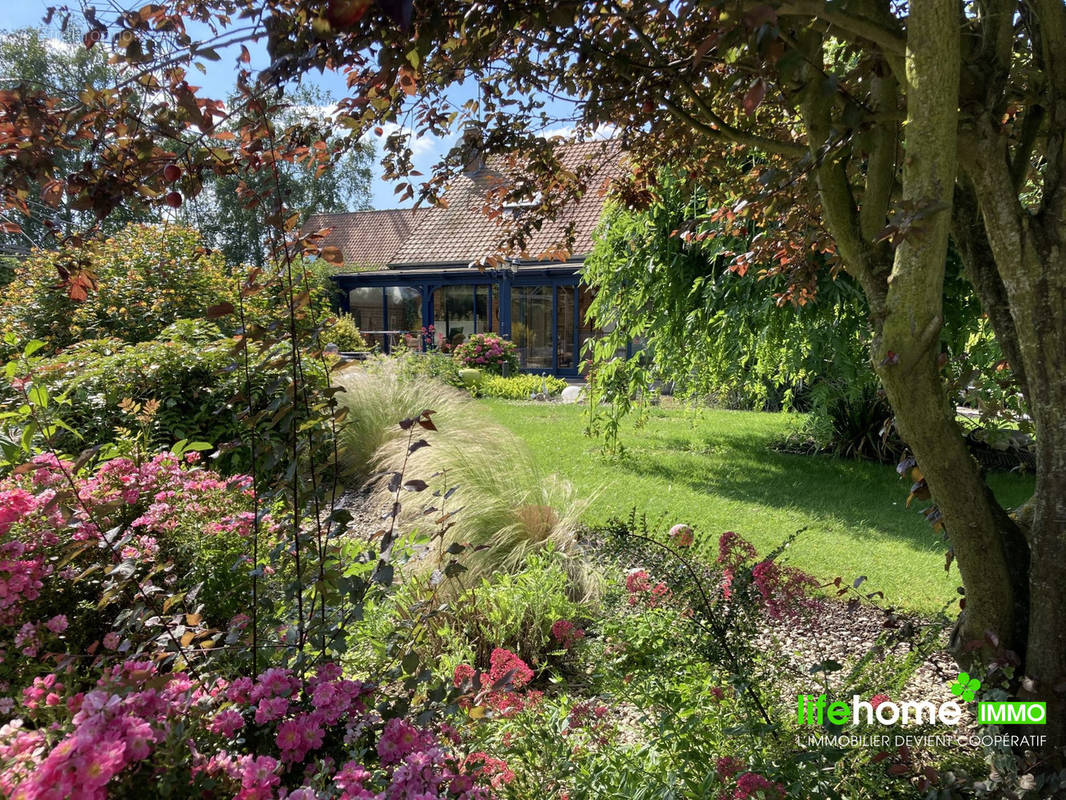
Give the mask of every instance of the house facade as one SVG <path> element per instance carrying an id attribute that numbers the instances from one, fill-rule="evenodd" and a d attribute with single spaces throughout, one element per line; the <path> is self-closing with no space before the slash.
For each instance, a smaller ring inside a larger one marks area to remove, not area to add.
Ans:
<path id="1" fill-rule="evenodd" d="M 565 159 L 601 158 L 590 188 L 532 235 L 521 258 L 491 259 L 524 207 L 516 205 L 492 216 L 486 213 L 486 195 L 508 178 L 492 162 L 475 164 L 450 186 L 445 196 L 448 205 L 428 208 L 315 215 L 304 225 L 304 231 L 331 229 L 320 244 L 339 248 L 344 264 L 332 278 L 340 289 L 340 310 L 352 315 L 366 339 L 387 352 L 401 340 L 412 346 L 424 346 L 423 329 L 433 329 L 433 342 L 454 345 L 477 333 L 495 332 L 516 343 L 522 371 L 576 378 L 584 343 L 594 332 L 585 320 L 591 295 L 580 283 L 580 269 L 593 244 L 593 234 L 603 214 L 607 183 L 619 173 L 619 159 L 603 157 L 603 143 L 569 145 Z M 574 239 L 565 261 L 544 257 L 558 254 L 569 233 Z M 473 265 L 488 259 L 497 266 L 482 268 Z"/>

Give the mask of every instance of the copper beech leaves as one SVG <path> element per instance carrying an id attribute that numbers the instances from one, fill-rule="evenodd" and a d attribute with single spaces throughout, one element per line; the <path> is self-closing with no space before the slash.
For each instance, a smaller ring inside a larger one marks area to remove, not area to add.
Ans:
<path id="1" fill-rule="evenodd" d="M 343 254 L 340 248 L 336 246 L 330 245 L 321 248 L 319 253 L 321 258 L 327 262 L 336 266 L 341 266 L 344 262 Z"/>
<path id="2" fill-rule="evenodd" d="M 752 83 L 742 99 L 742 106 L 745 112 L 749 115 L 753 115 L 755 111 L 762 102 L 766 92 L 766 82 L 761 78 L 756 78 Z"/>

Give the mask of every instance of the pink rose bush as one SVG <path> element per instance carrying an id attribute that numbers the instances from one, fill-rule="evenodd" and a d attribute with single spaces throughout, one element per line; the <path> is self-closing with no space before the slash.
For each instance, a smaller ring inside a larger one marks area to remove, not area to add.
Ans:
<path id="1" fill-rule="evenodd" d="M 207 621 L 224 628 L 230 617 L 247 604 L 240 589 L 247 581 L 247 570 L 234 569 L 247 548 L 245 542 L 254 519 L 249 477 L 225 477 L 166 452 L 142 461 L 116 457 L 89 473 L 75 473 L 73 464 L 43 453 L 0 482 L 0 647 L 0 679 L 16 683 L 28 682 L 39 670 L 41 660 L 58 663 L 66 652 L 100 657 L 113 651 L 135 649 L 167 635 L 158 623 L 147 629 L 142 620 L 160 615 L 164 602 L 173 614 L 196 612 L 206 620 L 185 627 L 205 629 Z M 185 592 L 199 585 L 195 605 L 184 603 Z M 81 608 L 92 609 L 92 613 L 75 613 Z M 131 614 L 130 605 L 141 609 Z"/>
<path id="2" fill-rule="evenodd" d="M 88 692 L 63 692 L 63 683 L 54 674 L 42 679 L 42 688 L 60 693 L 54 704 L 22 703 L 19 717 L 0 727 L 0 793 L 15 800 L 97 800 L 111 796 L 158 796 L 164 787 L 171 796 L 233 797 L 239 800 L 289 799 L 390 800 L 449 797 L 459 800 L 481 800 L 491 796 L 491 787 L 510 779 L 506 763 L 480 754 L 460 755 L 435 732 L 395 717 L 385 722 L 369 703 L 376 691 L 373 686 L 344 678 L 339 667 L 327 663 L 305 682 L 286 669 L 270 668 L 257 677 L 199 683 L 186 673 L 161 674 L 154 663 L 130 661 L 113 667 Z M 262 704 L 274 702 L 281 715 L 257 722 Z"/>
<path id="3" fill-rule="evenodd" d="M 465 367 L 481 369 L 494 374 L 502 374 L 504 364 L 508 364 L 512 373 L 517 373 L 519 366 L 516 345 L 494 333 L 473 334 L 464 342 L 454 346 L 453 357 Z"/>

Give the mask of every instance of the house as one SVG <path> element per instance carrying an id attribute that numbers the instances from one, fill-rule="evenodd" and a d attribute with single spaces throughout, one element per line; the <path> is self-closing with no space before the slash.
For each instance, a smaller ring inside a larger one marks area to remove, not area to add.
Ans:
<path id="1" fill-rule="evenodd" d="M 576 377 L 584 342 L 594 333 L 585 320 L 591 294 L 579 284 L 581 265 L 593 246 L 593 234 L 604 211 L 607 183 L 620 172 L 621 161 L 616 148 L 604 149 L 604 141 L 567 145 L 562 161 L 568 168 L 580 162 L 595 166 L 586 192 L 533 234 L 519 258 L 493 259 L 500 245 L 529 205 L 521 202 L 506 204 L 493 217 L 486 213 L 489 192 L 511 184 L 500 158 L 474 162 L 447 188 L 445 205 L 420 209 L 373 211 L 313 215 L 304 226 L 305 232 L 331 228 L 320 245 L 338 247 L 344 264 L 333 278 L 339 288 L 341 310 L 351 314 L 366 338 L 386 351 L 401 339 L 421 345 L 423 329 L 432 326 L 434 343 L 453 346 L 475 333 L 496 332 L 516 343 L 522 371 Z M 569 231 L 574 238 L 568 255 L 558 252 Z"/>

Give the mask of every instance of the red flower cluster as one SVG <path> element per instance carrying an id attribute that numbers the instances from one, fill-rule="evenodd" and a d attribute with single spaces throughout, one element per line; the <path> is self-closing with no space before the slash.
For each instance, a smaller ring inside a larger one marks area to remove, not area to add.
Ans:
<path id="1" fill-rule="evenodd" d="M 561 647 L 568 650 L 584 639 L 585 635 L 585 631 L 577 627 L 570 620 L 561 619 L 553 623 L 551 630 L 552 637 L 558 642 Z"/>
<path id="2" fill-rule="evenodd" d="M 738 778 L 736 787 L 732 793 L 723 797 L 732 800 L 785 800 L 785 790 L 783 785 L 779 783 L 774 783 L 758 773 L 748 772 L 743 774 Z"/>
<path id="3" fill-rule="evenodd" d="M 454 686 L 461 687 L 468 683 L 475 694 L 473 700 L 467 698 L 461 701 L 461 705 L 467 708 L 482 704 L 494 710 L 501 716 L 510 716 L 538 703 L 544 693 L 538 691 L 521 691 L 534 676 L 532 669 L 516 654 L 503 648 L 495 648 L 490 657 L 490 668 L 487 675 L 482 675 L 469 664 L 461 664 L 456 667 L 453 674 Z"/>
<path id="4" fill-rule="evenodd" d="M 734 585 L 739 574 L 747 572 L 758 593 L 758 600 L 764 611 L 774 618 L 794 617 L 811 604 L 810 592 L 819 585 L 818 581 L 808 574 L 796 568 L 778 565 L 774 560 L 766 559 L 751 565 L 758 555 L 754 546 L 730 530 L 720 536 L 718 563 L 722 565 L 722 588 L 724 597 L 728 599 L 733 595 Z"/>
<path id="5" fill-rule="evenodd" d="M 652 585 L 649 575 L 645 569 L 630 570 L 627 575 L 625 585 L 629 596 L 626 600 L 631 607 L 641 604 L 653 609 L 658 606 L 671 596 L 671 592 L 668 586 L 662 581 Z"/>
<path id="6" fill-rule="evenodd" d="M 715 767 L 716 774 L 720 780 L 727 781 L 745 769 L 744 762 L 731 756 L 724 756 L 717 759 Z"/>

